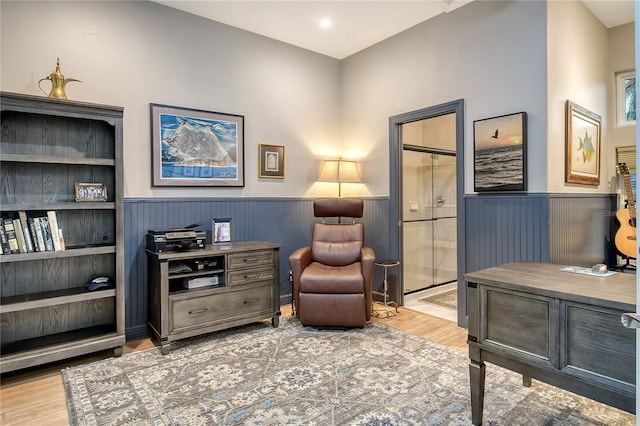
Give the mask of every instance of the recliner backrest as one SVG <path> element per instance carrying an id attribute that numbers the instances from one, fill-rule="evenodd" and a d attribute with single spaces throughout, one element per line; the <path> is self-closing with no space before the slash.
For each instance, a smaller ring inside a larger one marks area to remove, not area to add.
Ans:
<path id="1" fill-rule="evenodd" d="M 359 223 L 349 224 L 332 224 L 314 223 L 312 242 L 312 259 L 323 264 L 331 266 L 345 266 L 360 261 L 361 249 L 363 247 L 364 233 L 364 229 L 363 224 Z"/>

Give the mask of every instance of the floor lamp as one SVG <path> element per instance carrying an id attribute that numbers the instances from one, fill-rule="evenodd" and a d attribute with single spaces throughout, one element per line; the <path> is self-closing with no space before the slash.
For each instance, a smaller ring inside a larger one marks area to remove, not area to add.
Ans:
<path id="1" fill-rule="evenodd" d="M 324 160 L 323 167 L 318 181 L 323 182 L 337 182 L 339 185 L 339 197 L 341 197 L 341 183 L 362 183 L 358 170 L 356 161 L 344 160 L 340 159 L 338 160 Z"/>

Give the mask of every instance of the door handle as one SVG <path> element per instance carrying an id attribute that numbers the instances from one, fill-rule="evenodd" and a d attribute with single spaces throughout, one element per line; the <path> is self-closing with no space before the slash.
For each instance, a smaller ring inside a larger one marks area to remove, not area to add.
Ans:
<path id="1" fill-rule="evenodd" d="M 636 329 L 640 328 L 640 314 L 636 313 L 623 313 L 621 316 L 621 321 L 624 327 L 628 328 L 632 328 Z"/>

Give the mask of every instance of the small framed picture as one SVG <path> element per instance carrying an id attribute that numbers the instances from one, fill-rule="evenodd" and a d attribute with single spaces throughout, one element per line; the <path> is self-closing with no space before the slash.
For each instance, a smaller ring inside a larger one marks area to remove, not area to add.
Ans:
<path id="1" fill-rule="evenodd" d="M 259 144 L 259 178 L 275 178 L 282 179 L 284 178 L 285 158 L 284 146 L 277 145 Z"/>
<path id="2" fill-rule="evenodd" d="M 231 218 L 213 218 L 212 221 L 212 243 L 226 243 L 231 242 Z"/>
<path id="3" fill-rule="evenodd" d="M 571 183 L 598 186 L 600 182 L 600 152 L 601 120 L 600 116 L 567 99 L 565 105 L 566 125 L 566 162 L 565 183 Z"/>
<path id="4" fill-rule="evenodd" d="M 107 196 L 107 188 L 106 184 L 102 183 L 85 183 L 75 182 L 75 202 L 106 202 L 108 197 Z"/>
<path id="5" fill-rule="evenodd" d="M 474 127 L 474 190 L 478 192 L 499 191 L 526 191 L 527 177 L 527 112 L 519 112 L 506 115 L 477 120 L 473 121 Z"/>

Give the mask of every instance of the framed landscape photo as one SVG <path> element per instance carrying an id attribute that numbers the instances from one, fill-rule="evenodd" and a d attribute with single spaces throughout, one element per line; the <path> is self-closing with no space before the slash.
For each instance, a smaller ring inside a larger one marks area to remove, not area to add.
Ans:
<path id="1" fill-rule="evenodd" d="M 566 167 L 565 182 L 598 186 L 600 182 L 600 156 L 601 134 L 601 117 L 569 100 L 565 104 L 566 124 Z"/>
<path id="2" fill-rule="evenodd" d="M 479 192 L 506 191 L 526 191 L 527 175 L 527 115 L 525 111 L 511 114 L 474 121 L 474 191 Z"/>
<path id="3" fill-rule="evenodd" d="M 259 178 L 277 178 L 282 179 L 284 178 L 285 156 L 284 146 L 278 145 L 259 144 Z"/>
<path id="4" fill-rule="evenodd" d="M 152 182 L 154 186 L 201 186 L 244 187 L 244 117 L 240 115 L 227 114 L 194 109 L 155 104 L 150 104 L 151 110 L 152 161 L 153 175 Z"/>
<path id="5" fill-rule="evenodd" d="M 75 182 L 75 202 L 106 202 L 108 198 L 107 193 L 107 188 L 106 184 L 102 183 L 85 183 Z"/>
<path id="6" fill-rule="evenodd" d="M 212 221 L 212 243 L 226 243 L 231 242 L 231 218 L 213 218 Z"/>

